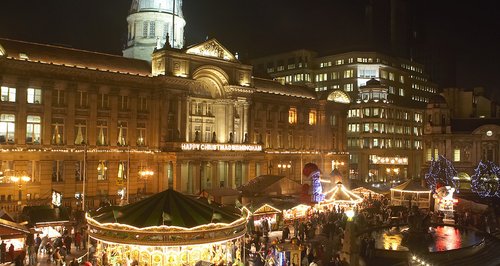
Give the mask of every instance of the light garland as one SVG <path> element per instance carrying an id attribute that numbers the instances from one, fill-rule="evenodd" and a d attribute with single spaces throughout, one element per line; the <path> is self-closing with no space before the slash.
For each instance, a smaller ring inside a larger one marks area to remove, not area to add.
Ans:
<path id="1" fill-rule="evenodd" d="M 266 203 L 267 204 L 265 204 L 262 206 L 256 209 L 253 213 L 254 214 L 260 211 L 260 210 L 264 210 L 265 208 L 269 208 L 277 212 L 277 213 L 281 213 L 282 211 Z"/>
<path id="2" fill-rule="evenodd" d="M 152 154 L 161 153 L 161 151 L 157 149 L 143 149 L 145 150 L 137 149 L 129 149 L 125 148 L 121 149 L 115 148 L 117 149 L 103 149 L 93 148 L 89 149 L 77 148 L 65 148 L 67 149 L 59 148 L 40 148 L 36 149 L 32 148 L 14 148 L 12 149 L 0 149 L 0 152 L 47 152 L 70 153 L 84 153 L 82 152 L 92 153 L 135 153 Z"/>
<path id="3" fill-rule="evenodd" d="M 471 178 L 471 190 L 477 194 L 482 197 L 500 197 L 500 190 L 499 192 L 500 185 L 499 181 L 500 175 L 500 167 L 494 163 L 490 161 L 480 161 L 478 165 L 475 170 L 475 174 Z"/>
<path id="4" fill-rule="evenodd" d="M 130 230 L 140 233 L 146 233 L 161 232 L 165 233 L 172 232 L 185 232 L 206 231 L 210 231 L 228 228 L 236 226 L 248 220 L 249 214 L 248 209 L 244 208 L 242 210 L 244 216 L 230 223 L 212 223 L 201 225 L 195 227 L 189 228 L 177 226 L 170 226 L 166 225 L 154 226 L 145 227 L 141 228 L 125 224 L 117 223 L 101 223 L 94 219 L 86 212 L 86 219 L 89 223 L 102 228 L 106 228 L 114 230 L 122 230 L 130 232 Z"/>
<path id="5" fill-rule="evenodd" d="M 457 172 L 451 162 L 441 155 L 440 154 L 437 160 L 433 159 L 429 168 L 429 172 L 425 176 L 426 181 L 434 194 L 438 188 L 442 186 L 449 186 L 455 189 L 458 194 L 459 184 L 459 180 L 453 178 L 457 176 Z"/>

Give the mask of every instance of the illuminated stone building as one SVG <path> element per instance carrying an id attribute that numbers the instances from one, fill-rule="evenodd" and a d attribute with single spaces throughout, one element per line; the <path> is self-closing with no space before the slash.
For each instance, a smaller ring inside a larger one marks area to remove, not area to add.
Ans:
<path id="1" fill-rule="evenodd" d="M 183 17 L 182 8 L 182 0 L 133 0 L 131 6 L 129 14 L 127 18 L 128 26 L 127 40 L 125 49 L 123 51 L 123 55 L 126 57 L 151 61 L 152 54 L 155 48 L 160 48 L 164 46 L 167 41 L 175 48 L 180 48 L 184 47 L 184 27 L 186 23 Z"/>
<path id="2" fill-rule="evenodd" d="M 365 182 L 391 182 L 395 183 L 408 178 L 418 177 L 420 173 L 422 150 L 423 110 L 400 105 L 393 102 L 388 98 L 388 88 L 377 80 L 373 79 L 368 81 L 365 86 L 361 86 L 358 99 L 352 102 L 348 114 L 347 121 L 348 125 L 347 140 L 350 157 L 350 178 L 359 179 Z"/>
<path id="3" fill-rule="evenodd" d="M 489 160 L 500 166 L 500 106 L 485 95 L 480 87 L 473 90 L 466 90 L 459 88 L 445 88 L 441 94 L 436 96 L 428 103 L 424 118 L 425 122 L 423 140 L 424 149 L 422 170 L 423 174 L 427 173 L 431 161 L 441 155 L 451 161 L 458 173 L 458 177 L 462 188 L 470 188 L 470 178 L 481 160 Z"/>
<path id="4" fill-rule="evenodd" d="M 132 201 L 139 195 L 149 194 L 172 188 L 183 193 L 196 194 L 205 189 L 220 187 L 236 188 L 256 176 L 264 174 L 282 174 L 300 182 L 302 164 L 315 161 L 326 174 L 336 168 L 347 174 L 347 165 L 335 165 L 348 159 L 345 135 L 348 97 L 342 90 L 319 96 L 314 92 L 295 85 L 285 85 L 269 80 L 253 78 L 252 67 L 241 63 L 215 39 L 184 49 L 165 47 L 154 52 L 151 65 L 147 61 L 47 45 L 0 39 L 0 158 L 2 174 L 0 178 L 0 199 L 7 210 L 16 211 L 19 198 L 23 205 L 46 201 L 54 190 L 63 193 L 63 204 L 75 206 L 83 193 L 89 207 L 98 206 L 103 199 L 119 204 L 119 199 Z M 28 175 L 31 181 L 13 184 L 10 176 Z"/>

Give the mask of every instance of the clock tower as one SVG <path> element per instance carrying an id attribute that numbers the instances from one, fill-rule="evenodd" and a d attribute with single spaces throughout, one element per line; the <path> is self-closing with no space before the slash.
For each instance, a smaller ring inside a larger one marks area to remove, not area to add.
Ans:
<path id="1" fill-rule="evenodd" d="M 165 46 L 166 41 L 171 47 L 181 49 L 184 45 L 184 28 L 186 23 L 183 17 L 182 10 L 182 0 L 133 0 L 127 20 L 128 24 L 128 33 L 126 46 L 122 53 L 126 57 L 140 59 L 151 62 L 153 52 L 155 48 L 159 49 Z"/>

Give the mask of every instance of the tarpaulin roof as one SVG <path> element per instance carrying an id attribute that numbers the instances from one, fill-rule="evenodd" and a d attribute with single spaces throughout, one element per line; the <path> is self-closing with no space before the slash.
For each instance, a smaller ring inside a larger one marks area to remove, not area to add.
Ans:
<path id="1" fill-rule="evenodd" d="M 268 187 L 284 178 L 286 176 L 276 175 L 261 175 L 251 180 L 247 183 L 243 185 L 238 188 L 243 194 L 248 195 L 255 195 L 263 192 Z"/>
<path id="2" fill-rule="evenodd" d="M 22 215 L 27 218 L 29 225 L 37 225 L 53 223 L 64 223 L 69 222 L 69 213 L 66 207 L 54 207 L 43 205 L 45 206 L 27 206 L 23 208 Z"/>
<path id="3" fill-rule="evenodd" d="M 165 225 L 190 228 L 215 222 L 222 223 L 231 223 L 242 217 L 236 214 L 200 200 L 184 195 L 171 189 L 168 189 L 140 201 L 117 208 L 93 217 L 97 221 L 101 223 L 117 223 L 124 224 L 140 228 Z"/>
<path id="4" fill-rule="evenodd" d="M 23 225 L 3 219 L 0 218 L 0 237 L 3 239 L 13 238 L 20 235 L 25 235 L 30 233 L 29 229 Z"/>
<path id="5" fill-rule="evenodd" d="M 405 182 L 400 185 L 391 188 L 391 190 L 398 190 L 412 192 L 430 192 L 430 189 L 424 187 L 418 182 L 412 179 L 409 180 Z"/>

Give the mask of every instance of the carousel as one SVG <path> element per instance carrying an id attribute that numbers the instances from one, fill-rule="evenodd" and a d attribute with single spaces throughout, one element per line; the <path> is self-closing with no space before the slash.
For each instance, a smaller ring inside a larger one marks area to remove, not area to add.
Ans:
<path id="1" fill-rule="evenodd" d="M 320 207 L 326 208 L 330 209 L 334 207 L 338 207 L 346 209 L 346 210 L 351 209 L 364 200 L 362 198 L 346 188 L 341 182 L 337 182 L 335 187 L 325 193 L 325 201 L 320 203 Z"/>
<path id="2" fill-rule="evenodd" d="M 402 206 L 409 207 L 415 205 L 422 209 L 430 209 L 431 191 L 423 186 L 418 182 L 412 179 L 410 179 L 402 184 L 397 186 L 390 189 L 391 193 L 391 205 L 398 206 Z"/>
<path id="3" fill-rule="evenodd" d="M 137 202 L 117 208 L 108 211 L 94 216 L 87 215 L 87 220 L 89 227 L 89 238 L 94 242 L 96 250 L 96 257 L 99 265 L 129 265 L 133 264 L 157 266 L 166 265 L 172 266 L 205 264 L 226 265 L 230 264 L 239 265 L 243 260 L 242 243 L 246 230 L 246 224 L 249 214 L 248 210 L 244 207 L 241 214 L 234 213 L 189 197 L 170 189 Z"/>

